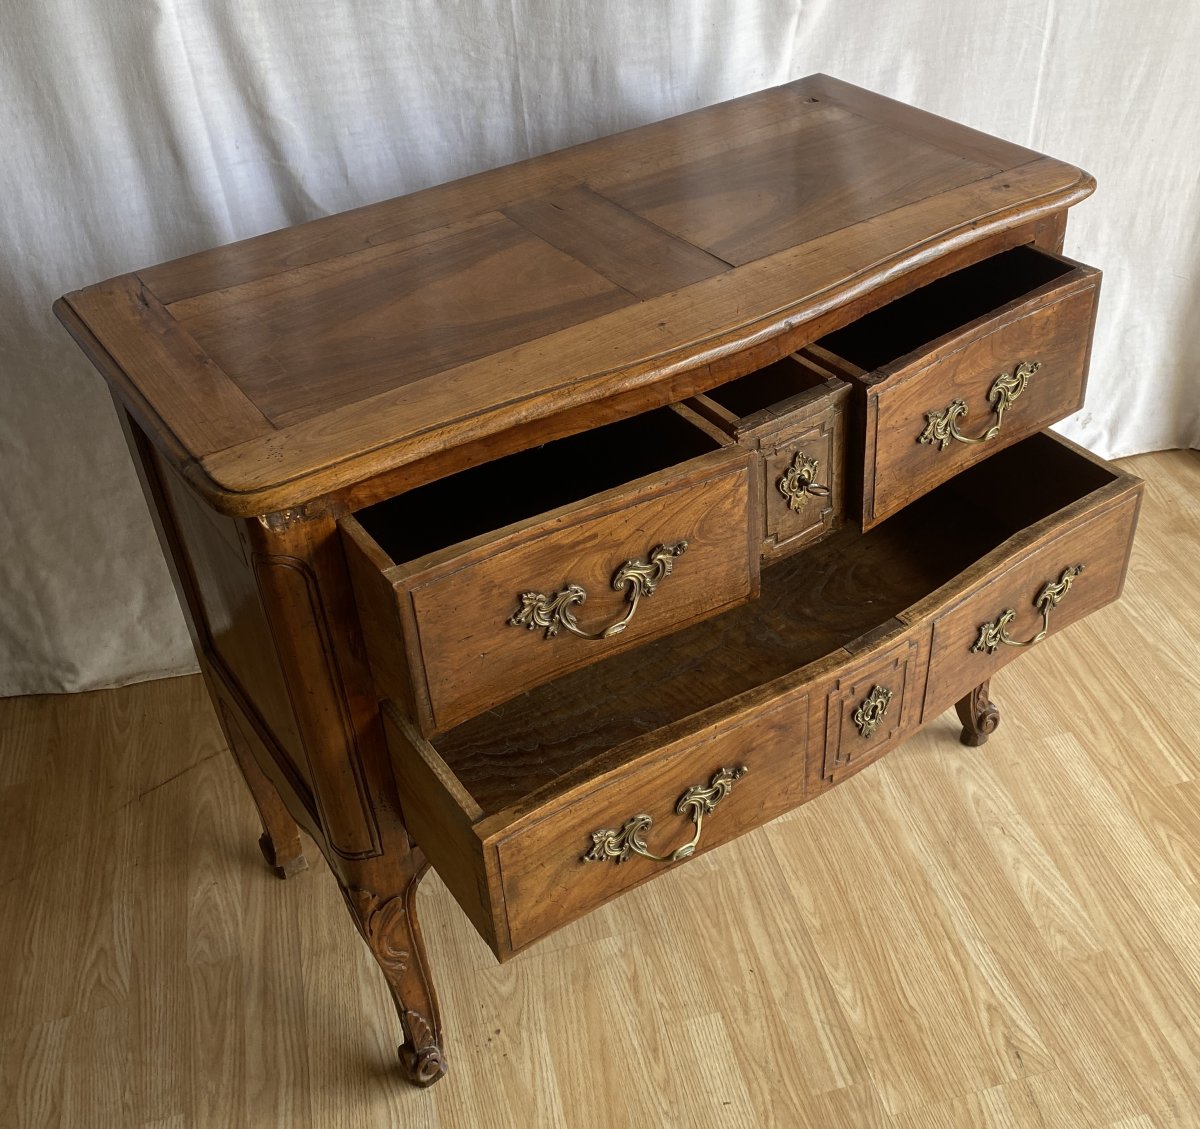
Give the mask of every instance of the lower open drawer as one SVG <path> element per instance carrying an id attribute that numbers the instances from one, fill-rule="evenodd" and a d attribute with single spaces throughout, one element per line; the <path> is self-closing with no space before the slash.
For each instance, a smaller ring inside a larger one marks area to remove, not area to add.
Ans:
<path id="1" fill-rule="evenodd" d="M 1036 640 L 1117 597 L 1125 571 L 1142 487 L 1138 480 L 1049 435 L 1040 433 L 980 463 L 869 532 L 844 527 L 816 546 L 763 570 L 761 596 L 745 605 L 530 691 L 429 741 L 397 705 L 388 702 L 384 711 L 400 796 L 408 829 L 501 960 L 628 889 L 802 803 L 863 767 L 920 727 Z"/>

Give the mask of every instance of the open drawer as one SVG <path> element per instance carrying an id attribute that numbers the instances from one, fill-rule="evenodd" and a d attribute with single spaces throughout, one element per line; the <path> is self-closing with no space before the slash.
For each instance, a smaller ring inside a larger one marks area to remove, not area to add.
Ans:
<path id="1" fill-rule="evenodd" d="M 686 407 L 652 411 L 472 468 L 405 493 L 341 520 L 343 540 L 379 696 L 400 699 L 425 735 L 441 731 L 530 688 L 749 599 L 758 587 L 757 517 L 750 456 Z"/>
<path id="2" fill-rule="evenodd" d="M 856 386 L 856 417 L 865 457 L 861 489 L 853 491 L 866 530 L 960 471 L 1077 410 L 1083 403 L 1100 278 L 1098 270 L 1024 245 L 969 266 L 910 293 L 811 345 L 802 354 Z"/>
<path id="3" fill-rule="evenodd" d="M 1061 561 L 1084 567 L 1050 613 L 1050 632 L 1117 597 L 1124 577 L 1140 496 L 1141 482 L 1049 435 L 1036 435 L 967 471 L 866 534 L 849 524 L 807 550 L 764 568 L 761 598 L 533 690 L 431 740 L 423 738 L 398 703 L 385 704 L 386 727 L 406 826 L 501 960 L 626 890 L 789 810 L 873 762 L 1022 649 L 999 643 L 993 654 L 972 652 L 981 625 L 1012 604 L 1033 600 L 1043 573 L 1055 580 Z M 1028 622 L 1010 620 L 1013 640 L 1025 641 Z"/>
<path id="4" fill-rule="evenodd" d="M 688 402 L 698 413 L 757 454 L 756 484 L 762 528 L 762 556 L 770 558 L 801 548 L 841 525 L 844 513 L 845 449 L 845 406 L 851 387 L 798 356 L 791 356 L 718 387 Z"/>

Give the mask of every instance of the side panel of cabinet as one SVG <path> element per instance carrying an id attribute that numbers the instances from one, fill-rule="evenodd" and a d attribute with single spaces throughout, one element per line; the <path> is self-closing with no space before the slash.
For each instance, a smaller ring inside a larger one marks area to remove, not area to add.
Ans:
<path id="1" fill-rule="evenodd" d="M 253 576 L 241 522 L 216 515 L 195 499 L 118 401 L 117 411 L 208 688 L 230 741 L 235 730 L 272 784 L 287 800 L 294 817 L 316 838 L 323 839 L 294 715 L 267 628 L 265 613 Z"/>
<path id="2" fill-rule="evenodd" d="M 372 695 L 367 716 L 365 697 L 352 695 L 346 680 L 345 663 L 334 642 L 335 630 L 350 631 L 347 609 L 339 605 L 331 615 L 310 561 L 292 553 L 267 553 L 276 536 L 250 523 L 213 514 L 164 461 L 131 421 L 127 435 L 141 467 L 145 486 L 197 650 L 215 697 L 238 712 L 258 741 L 251 744 L 265 774 L 299 805 L 292 813 L 345 859 L 369 858 L 380 852 L 379 830 L 367 787 L 363 748 L 383 741 Z M 340 563 L 342 555 L 332 520 L 325 531 Z M 348 579 L 340 587 L 345 603 L 351 603 Z"/>
<path id="3" fill-rule="evenodd" d="M 302 746 L 283 675 L 276 655 L 240 521 L 219 515 L 203 504 L 154 451 L 155 471 L 168 503 L 171 518 L 183 549 L 199 602 L 202 642 L 242 693 L 254 703 L 273 735 L 295 758 Z"/>

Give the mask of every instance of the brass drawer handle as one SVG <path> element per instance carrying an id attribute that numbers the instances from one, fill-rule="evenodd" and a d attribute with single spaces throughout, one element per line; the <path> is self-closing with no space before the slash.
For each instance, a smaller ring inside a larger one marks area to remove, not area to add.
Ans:
<path id="1" fill-rule="evenodd" d="M 969 408 L 963 399 L 955 399 L 945 410 L 926 413 L 926 426 L 918 438 L 920 444 L 937 444 L 943 452 L 952 440 L 970 444 L 985 442 L 999 435 L 1005 411 L 1027 387 L 1030 379 L 1043 366 L 1040 361 L 1019 363 L 1012 373 L 998 374 L 987 394 L 997 421 L 982 436 L 973 437 L 964 435 L 958 431 L 958 420 L 967 416 Z"/>
<path id="2" fill-rule="evenodd" d="M 642 596 L 652 597 L 659 582 L 671 574 L 675 558 L 685 552 L 689 543 L 685 540 L 671 546 L 659 545 L 650 552 L 648 561 L 627 560 L 614 574 L 612 588 L 617 591 L 627 588 L 628 610 L 623 617 L 598 633 L 590 633 L 582 629 L 573 617 L 572 607 L 583 604 L 588 596 L 582 585 L 572 584 L 551 596 L 536 592 L 526 592 L 519 595 L 520 607 L 507 621 L 512 626 L 523 626 L 531 630 L 544 628 L 544 639 L 554 638 L 562 628 L 581 638 L 592 640 L 606 639 L 622 632 L 633 618 Z"/>
<path id="3" fill-rule="evenodd" d="M 794 512 L 798 513 L 802 511 L 809 496 L 826 497 L 831 493 L 829 486 L 814 482 L 819 466 L 819 460 L 797 451 L 792 462 L 777 483 L 778 489 L 788 502 L 789 508 Z"/>
<path id="4" fill-rule="evenodd" d="M 853 715 L 853 720 L 863 738 L 870 738 L 883 720 L 893 696 L 892 690 L 877 684 L 865 700 L 858 706 Z"/>
<path id="5" fill-rule="evenodd" d="M 695 829 L 692 839 L 668 855 L 655 855 L 645 845 L 642 836 L 652 825 L 652 817 L 643 813 L 631 817 L 620 830 L 603 829 L 592 832 L 593 847 L 581 858 L 583 862 L 611 860 L 618 864 L 627 861 L 635 854 L 654 861 L 669 863 L 690 857 L 698 847 L 701 835 L 703 815 L 712 813 L 718 803 L 729 794 L 734 783 L 748 772 L 747 766 L 741 765 L 734 768 L 722 768 L 714 774 L 708 786 L 692 786 L 685 791 L 676 805 L 677 814 L 686 816 L 690 813 Z"/>
<path id="6" fill-rule="evenodd" d="M 1022 641 L 1009 638 L 1006 628 L 1017 613 L 1013 608 L 1005 609 L 996 620 L 980 625 L 978 638 L 971 648 L 971 652 L 993 654 L 1000 644 L 1015 646 L 1030 646 L 1044 639 L 1049 631 L 1050 612 L 1058 605 L 1068 592 L 1074 580 L 1083 570 L 1084 565 L 1080 564 L 1063 570 L 1057 582 L 1047 582 L 1034 600 L 1034 605 L 1043 617 L 1042 629 L 1029 640 Z"/>

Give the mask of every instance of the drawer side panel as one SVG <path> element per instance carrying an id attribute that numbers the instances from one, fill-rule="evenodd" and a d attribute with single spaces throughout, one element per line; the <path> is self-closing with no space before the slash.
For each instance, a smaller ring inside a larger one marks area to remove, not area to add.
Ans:
<path id="1" fill-rule="evenodd" d="M 501 956 L 505 947 L 497 938 L 498 922 L 502 922 L 481 843 L 475 833 L 473 823 L 482 815 L 434 750 L 421 737 L 409 719 L 388 702 L 382 710 L 397 787 L 406 828 L 484 940 Z"/>

